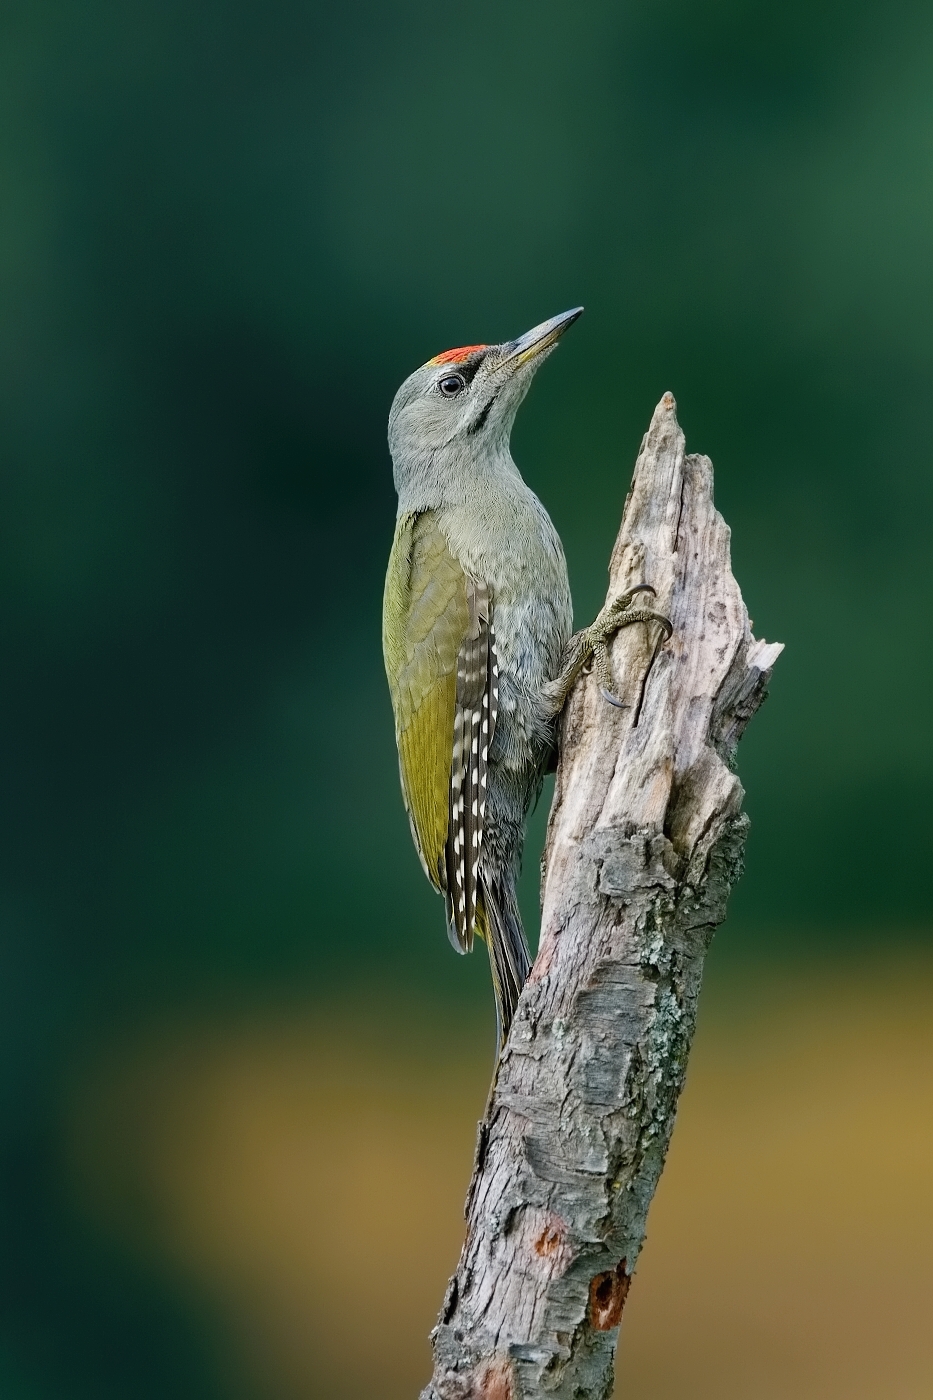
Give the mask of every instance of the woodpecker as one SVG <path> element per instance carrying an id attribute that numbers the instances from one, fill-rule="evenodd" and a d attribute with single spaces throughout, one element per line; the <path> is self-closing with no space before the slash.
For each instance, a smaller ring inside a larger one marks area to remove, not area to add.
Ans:
<path id="1" fill-rule="evenodd" d="M 565 557 L 559 537 L 543 505 L 522 478 L 509 452 L 511 427 L 536 371 L 583 311 L 578 307 L 540 324 L 514 341 L 449 349 L 414 371 L 399 388 L 390 410 L 388 434 L 399 511 L 386 577 L 383 616 L 384 659 L 394 712 L 402 791 L 418 855 L 430 883 L 445 897 L 449 939 L 457 952 L 469 952 L 478 934 L 487 944 L 496 1001 L 499 1048 L 504 1044 L 531 963 L 516 896 L 526 822 L 555 747 L 558 715 L 580 669 L 591 660 L 606 699 L 615 704 L 607 643 L 621 626 L 637 622 L 669 623 L 656 612 L 631 606 L 638 593 L 654 591 L 642 584 L 606 605 L 592 626 L 572 636 L 572 605 Z"/>

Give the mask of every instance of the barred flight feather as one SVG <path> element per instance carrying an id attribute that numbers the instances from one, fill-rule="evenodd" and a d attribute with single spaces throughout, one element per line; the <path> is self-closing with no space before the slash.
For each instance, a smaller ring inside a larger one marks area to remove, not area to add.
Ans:
<path id="1" fill-rule="evenodd" d="M 487 584 L 468 578 L 467 588 L 470 625 L 458 655 L 446 856 L 448 915 L 452 937 L 464 952 L 472 949 L 476 920 L 480 856 L 485 815 L 488 753 L 495 727 L 498 695 L 498 670 L 495 655 L 491 597 Z"/>

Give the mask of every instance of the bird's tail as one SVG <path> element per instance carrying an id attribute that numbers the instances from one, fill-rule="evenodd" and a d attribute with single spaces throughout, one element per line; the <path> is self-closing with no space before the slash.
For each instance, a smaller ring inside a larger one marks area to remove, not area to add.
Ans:
<path id="1" fill-rule="evenodd" d="M 488 873 L 480 872 L 476 917 L 476 930 L 485 941 L 488 949 L 497 1010 L 498 1045 L 501 1051 L 513 1020 L 521 990 L 530 969 L 531 961 L 521 922 L 512 873 Z"/>

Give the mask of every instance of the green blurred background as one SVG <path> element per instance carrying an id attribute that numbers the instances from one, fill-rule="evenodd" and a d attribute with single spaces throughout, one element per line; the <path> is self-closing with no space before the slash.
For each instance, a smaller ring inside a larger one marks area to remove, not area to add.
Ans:
<path id="1" fill-rule="evenodd" d="M 491 1005 L 482 959 L 455 960 L 408 840 L 379 648 L 380 589 L 395 513 L 384 426 L 394 388 L 413 367 L 449 345 L 502 339 L 578 302 L 588 313 L 543 372 L 517 422 L 513 450 L 563 534 L 580 622 L 597 609 L 631 466 L 655 402 L 672 389 L 691 449 L 711 454 L 739 577 L 759 635 L 788 643 L 767 705 L 739 755 L 753 826 L 747 872 L 717 945 L 683 1119 L 623 1336 L 634 1400 L 681 1395 L 914 1399 L 933 1393 L 933 1354 L 909 1301 L 933 1295 L 916 1250 L 933 1235 L 929 1190 L 930 932 L 929 527 L 933 494 L 928 425 L 933 362 L 933 10 L 920 0 L 513 3 L 207 3 L 10 0 L 0 18 L 0 405 L 4 837 L 0 891 L 0 1396 L 17 1400 L 412 1395 L 428 1364 L 425 1337 L 457 1252 L 460 1203 L 491 1056 Z M 878 1225 L 878 1200 L 898 1198 L 903 1227 Z M 745 1144 L 749 1201 L 728 1182 Z M 821 1163 L 821 1183 L 775 1163 Z M 858 1311 L 883 1292 L 892 1321 Z M 535 852 L 523 894 L 533 924 Z M 724 1097 L 737 1056 L 747 1080 Z"/>

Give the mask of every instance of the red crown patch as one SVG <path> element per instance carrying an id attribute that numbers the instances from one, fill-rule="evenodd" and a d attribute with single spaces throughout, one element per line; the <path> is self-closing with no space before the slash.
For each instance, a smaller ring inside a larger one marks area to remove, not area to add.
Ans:
<path id="1" fill-rule="evenodd" d="M 488 345 L 472 345 L 448 350 L 436 356 L 427 362 L 431 365 L 450 364 L 458 363 L 466 359 L 474 352 L 487 349 Z"/>

